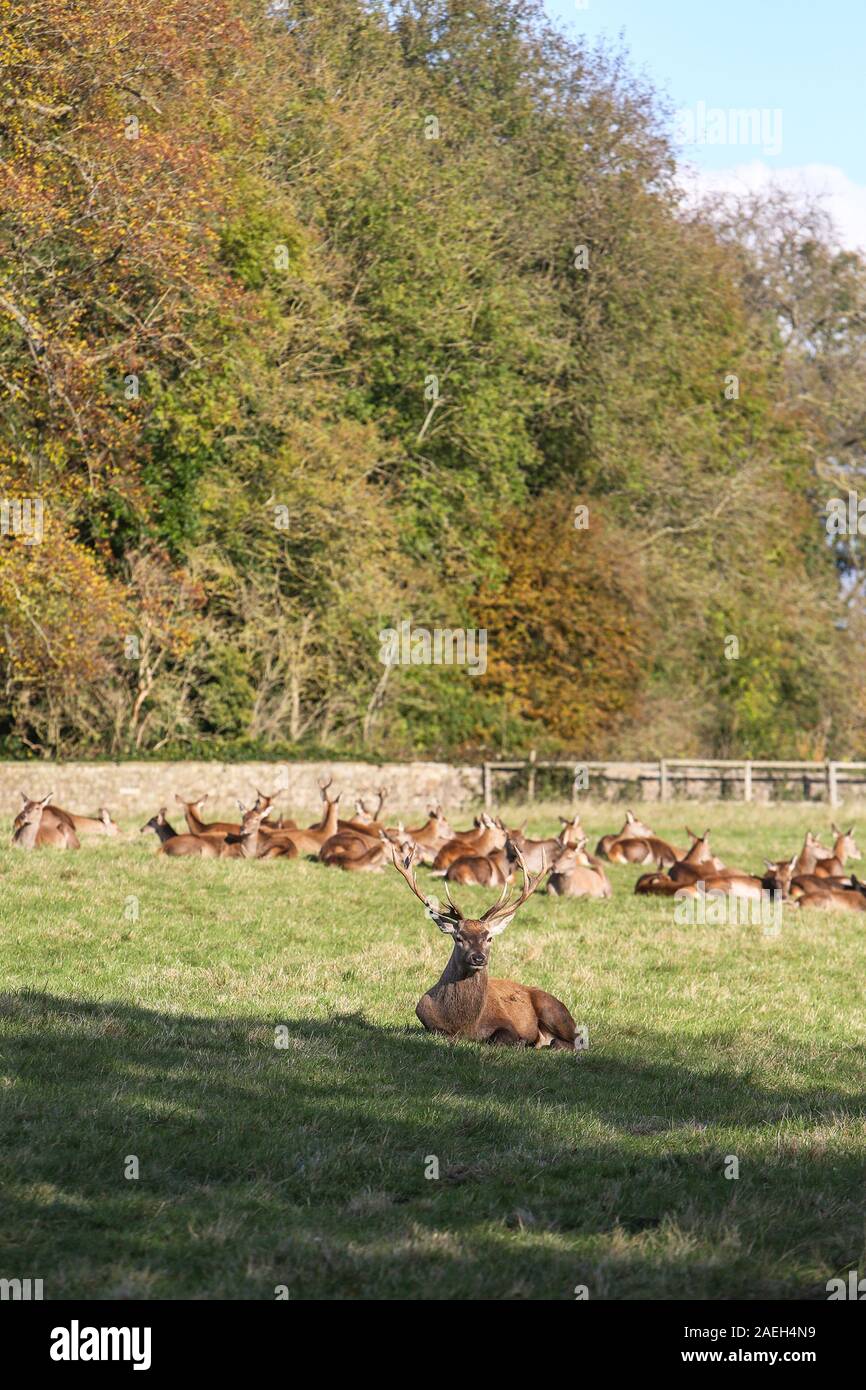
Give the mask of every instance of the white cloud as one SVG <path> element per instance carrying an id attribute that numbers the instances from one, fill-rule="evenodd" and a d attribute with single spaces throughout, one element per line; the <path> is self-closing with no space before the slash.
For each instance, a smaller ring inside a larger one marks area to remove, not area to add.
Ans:
<path id="1" fill-rule="evenodd" d="M 854 183 L 841 168 L 832 165 L 814 164 L 777 169 L 757 160 L 728 169 L 680 171 L 682 183 L 693 198 L 712 193 L 744 194 L 774 185 L 793 193 L 818 197 L 837 226 L 841 243 L 845 248 L 866 251 L 866 186 Z"/>

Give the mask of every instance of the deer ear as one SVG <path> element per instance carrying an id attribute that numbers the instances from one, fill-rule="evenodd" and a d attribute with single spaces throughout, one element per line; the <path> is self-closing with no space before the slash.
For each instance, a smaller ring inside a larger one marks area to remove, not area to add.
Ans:
<path id="1" fill-rule="evenodd" d="M 847 838 L 852 838 L 854 831 L 854 826 L 852 825 L 846 833 Z"/>
<path id="2" fill-rule="evenodd" d="M 513 919 L 513 913 L 495 922 L 487 928 L 490 935 L 497 935 L 504 931 Z"/>
<path id="3" fill-rule="evenodd" d="M 238 799 L 237 804 L 242 816 L 246 813 L 246 809 L 243 803 Z"/>
<path id="4" fill-rule="evenodd" d="M 777 867 L 775 863 L 771 861 L 764 859 L 765 865 L 770 872 L 775 872 Z"/>
<path id="5" fill-rule="evenodd" d="M 21 798 L 24 805 L 28 804 L 29 798 L 25 792 L 20 791 Z"/>
<path id="6" fill-rule="evenodd" d="M 633 812 L 630 810 L 626 810 L 626 819 L 628 823 L 633 823 L 635 818 Z"/>
<path id="7" fill-rule="evenodd" d="M 426 900 L 425 910 L 430 919 L 442 932 L 453 936 L 457 929 L 458 924 L 448 911 L 443 910 L 437 900 L 432 897 Z"/>

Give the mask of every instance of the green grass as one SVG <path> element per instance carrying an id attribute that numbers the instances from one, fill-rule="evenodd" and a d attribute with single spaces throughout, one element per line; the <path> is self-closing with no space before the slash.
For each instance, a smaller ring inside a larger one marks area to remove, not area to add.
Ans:
<path id="1" fill-rule="evenodd" d="M 671 902 L 633 898 L 634 868 L 612 868 L 613 901 L 585 903 L 536 896 L 494 946 L 493 972 L 543 986 L 565 1000 L 591 1040 L 583 1056 L 452 1044 L 424 1033 L 414 1018 L 415 1002 L 440 973 L 449 948 L 395 874 L 352 876 L 307 863 L 156 860 L 154 839 L 130 833 L 123 843 L 87 843 L 79 854 L 0 852 L 3 991 L 0 1007 L 2 1114 L 0 1276 L 43 1278 L 46 1298 L 271 1298 L 280 1284 L 295 1298 L 570 1299 L 583 1283 L 592 1298 L 823 1298 L 829 1276 L 866 1263 L 864 1245 L 864 1103 L 866 932 L 860 916 L 788 912 L 777 938 L 754 926 L 677 926 Z M 826 830 L 823 809 L 671 806 L 645 809 L 653 829 L 683 844 L 682 824 L 714 826 L 713 846 L 728 862 L 752 867 L 796 848 L 807 825 Z M 617 806 L 584 813 L 594 835 L 622 824 Z M 556 807 L 535 812 L 532 829 L 550 830 Z M 458 902 L 487 904 L 490 892 L 463 888 Z M 139 1180 L 123 1177 L 127 1154 L 139 1159 Z M 729 1154 L 739 1159 L 739 1179 L 724 1177 Z M 430 1155 L 438 1158 L 439 1180 L 424 1178 Z M 285 1025 L 288 1047 L 274 1047 L 277 1025 Z"/>

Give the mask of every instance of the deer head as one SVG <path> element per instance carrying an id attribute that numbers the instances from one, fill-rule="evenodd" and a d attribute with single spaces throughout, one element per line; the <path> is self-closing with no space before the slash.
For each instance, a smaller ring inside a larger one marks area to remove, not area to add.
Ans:
<path id="1" fill-rule="evenodd" d="M 529 876 L 521 853 L 514 846 L 514 856 L 523 874 L 523 887 L 517 896 L 506 883 L 498 900 L 477 919 L 467 918 L 453 900 L 447 882 L 444 887 L 448 898 L 448 908 L 442 908 L 435 896 L 425 897 L 417 885 L 414 867 L 416 852 L 414 846 L 412 852 L 402 860 L 393 852 L 394 865 L 413 893 L 423 904 L 428 915 L 441 931 L 452 938 L 453 947 L 452 960 L 461 979 L 486 969 L 493 939 L 509 925 L 517 911 L 536 890 L 547 869 L 545 863 L 537 875 Z"/>
<path id="2" fill-rule="evenodd" d="M 840 858 L 843 862 L 847 859 L 859 860 L 861 855 L 853 836 L 854 829 L 853 824 L 846 832 L 840 831 L 834 823 L 831 828 L 836 839 L 834 847 L 834 854 Z"/>
<path id="3" fill-rule="evenodd" d="M 19 825 L 35 824 L 38 826 L 41 821 L 43 810 L 53 798 L 53 791 L 41 799 L 30 800 L 22 793 L 24 800 L 23 808 L 16 819 Z"/>
<path id="4" fill-rule="evenodd" d="M 623 834 L 636 837 L 643 837 L 652 836 L 654 833 L 647 825 L 635 817 L 633 812 L 629 809 L 626 810 L 626 823 L 624 829 Z"/>

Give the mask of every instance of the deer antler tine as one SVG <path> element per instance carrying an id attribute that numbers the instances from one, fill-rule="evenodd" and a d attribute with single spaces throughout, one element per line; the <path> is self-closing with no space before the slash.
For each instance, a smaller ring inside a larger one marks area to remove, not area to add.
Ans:
<path id="1" fill-rule="evenodd" d="M 453 900 L 448 882 L 445 879 L 444 886 L 446 896 L 451 907 L 456 915 L 462 919 L 465 917 L 458 905 Z"/>

